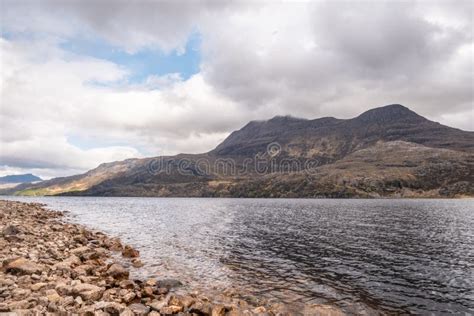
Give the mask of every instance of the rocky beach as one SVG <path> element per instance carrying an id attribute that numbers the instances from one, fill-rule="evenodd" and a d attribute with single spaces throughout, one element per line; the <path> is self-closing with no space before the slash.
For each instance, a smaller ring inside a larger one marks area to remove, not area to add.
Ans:
<path id="1" fill-rule="evenodd" d="M 128 267 L 139 268 L 143 265 L 139 258 L 139 251 L 128 245 L 123 245 L 119 239 L 110 237 L 100 232 L 90 230 L 80 225 L 68 223 L 64 216 L 65 212 L 48 210 L 41 204 L 0 200 L 0 255 L 2 267 L 0 274 L 0 313 L 8 313 L 26 315 L 53 314 L 108 315 L 231 315 L 342 315 L 341 311 L 331 306 L 321 305 L 307 306 L 297 311 L 291 310 L 283 304 L 256 299 L 250 301 L 231 291 L 208 297 L 203 293 L 189 290 L 177 279 L 131 279 Z"/>

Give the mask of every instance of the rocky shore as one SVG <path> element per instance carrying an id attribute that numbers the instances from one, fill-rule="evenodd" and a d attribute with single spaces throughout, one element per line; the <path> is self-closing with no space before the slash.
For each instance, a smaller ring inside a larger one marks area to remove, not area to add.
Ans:
<path id="1" fill-rule="evenodd" d="M 258 302 L 250 303 L 232 294 L 224 293 L 211 299 L 198 293 L 179 294 L 175 291 L 181 284 L 178 280 L 164 279 L 131 280 L 127 266 L 140 267 L 139 251 L 128 245 L 123 245 L 119 239 L 111 238 L 100 232 L 91 231 L 80 225 L 68 223 L 63 218 L 64 212 L 47 210 L 40 204 L 0 200 L 0 257 L 1 261 L 0 282 L 0 313 L 14 313 L 24 315 L 53 314 L 108 315 L 208 315 L 215 316 L 234 315 L 294 315 L 283 304 L 263 305 Z M 340 311 L 329 306 L 317 305 L 301 311 L 302 315 L 341 315 Z"/>

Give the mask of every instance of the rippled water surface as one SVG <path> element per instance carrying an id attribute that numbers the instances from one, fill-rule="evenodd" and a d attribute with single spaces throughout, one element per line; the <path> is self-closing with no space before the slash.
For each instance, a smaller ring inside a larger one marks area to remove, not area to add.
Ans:
<path id="1" fill-rule="evenodd" d="M 288 303 L 325 303 L 336 304 L 347 311 L 358 313 L 362 310 L 403 313 L 409 312 L 427 314 L 472 313 L 474 308 L 474 200 L 320 200 L 298 199 L 221 199 L 66 197 L 20 198 L 13 199 L 43 202 L 53 209 L 70 211 L 72 220 L 121 238 L 139 249 L 148 275 L 173 276 L 185 281 L 188 286 L 212 291 L 235 287 L 243 292 Z"/>

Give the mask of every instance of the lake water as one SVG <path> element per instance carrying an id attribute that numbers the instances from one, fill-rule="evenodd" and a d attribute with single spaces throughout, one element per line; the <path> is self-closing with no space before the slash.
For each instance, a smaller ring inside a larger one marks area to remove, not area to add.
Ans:
<path id="1" fill-rule="evenodd" d="M 185 282 L 187 287 L 209 292 L 235 288 L 240 292 L 294 305 L 316 303 L 335 304 L 350 313 L 400 313 L 471 314 L 474 308 L 474 200 L 354 200 L 161 198 L 55 197 L 17 198 L 11 199 L 46 203 L 51 209 L 71 211 L 70 220 L 118 237 L 140 250 L 142 259 L 146 264 L 142 277 L 150 276 L 175 277 Z"/>

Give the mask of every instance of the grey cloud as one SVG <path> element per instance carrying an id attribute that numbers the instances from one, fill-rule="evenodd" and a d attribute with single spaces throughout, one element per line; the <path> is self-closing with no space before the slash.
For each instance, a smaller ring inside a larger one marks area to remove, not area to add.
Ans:
<path id="1" fill-rule="evenodd" d="M 369 2 L 337 2 L 319 3 L 301 12 L 302 18 L 307 13 L 311 24 L 305 34 L 294 33 L 292 37 L 283 37 L 261 43 L 257 35 L 251 33 L 235 38 L 229 35 L 240 32 L 239 25 L 230 24 L 223 28 L 220 35 L 213 35 L 204 43 L 207 54 L 203 68 L 205 78 L 221 92 L 251 108 L 269 105 L 279 105 L 283 113 L 296 113 L 306 116 L 313 116 L 323 114 L 348 116 L 380 104 L 377 100 L 384 100 L 388 103 L 407 101 L 409 106 L 417 110 L 423 110 L 424 114 L 435 116 L 454 109 L 465 110 L 472 106 L 472 76 L 465 78 L 465 70 L 472 68 L 472 60 L 456 65 L 453 61 L 458 59 L 457 53 L 462 46 L 472 44 L 472 17 L 460 23 L 461 27 L 448 26 L 428 20 L 423 14 L 428 5 L 422 2 L 419 8 L 416 3 L 393 1 Z M 314 43 L 313 48 L 304 50 L 297 38 L 309 37 Z M 263 58 L 258 54 L 258 44 L 269 47 L 268 55 Z M 281 28 L 286 27 L 285 21 L 281 21 Z M 456 7 L 455 2 L 450 2 L 450 7 Z M 373 100 L 368 100 L 367 96 L 373 96 Z M 345 103 L 348 99 L 352 99 L 350 104 Z M 281 45 L 274 43 L 281 40 Z"/>
<path id="2" fill-rule="evenodd" d="M 438 55 L 439 51 L 431 42 L 440 29 L 434 25 L 430 24 L 415 16 L 410 11 L 410 4 L 402 2 L 381 2 L 371 3 L 347 3 L 341 2 L 336 5 L 328 3 L 319 7 L 315 10 L 315 28 L 317 39 L 323 48 L 336 51 L 347 58 L 349 63 L 355 68 L 380 71 L 406 71 L 405 65 L 410 66 L 424 64 L 419 62 L 431 55 Z"/>
<path id="3" fill-rule="evenodd" d="M 103 38 L 113 44 L 130 52 L 134 52 L 144 48 L 153 48 L 165 51 L 182 50 L 190 33 L 197 30 L 198 23 L 201 18 L 213 12 L 222 11 L 235 5 L 231 2 L 207 1 L 192 1 L 184 3 L 180 1 L 142 1 L 76 0 L 65 1 L 57 0 L 32 1 L 27 0 L 1 0 L 5 12 L 1 15 L 4 20 L 3 26 L 8 30 L 14 32 L 26 32 L 38 35 L 51 34 L 63 37 L 76 36 L 96 37 Z"/>
<path id="4" fill-rule="evenodd" d="M 270 118 L 278 113 L 311 118 L 322 116 L 351 117 L 371 107 L 392 103 L 402 103 L 430 118 L 465 128 L 472 128 L 468 121 L 473 109 L 472 1 L 436 1 L 424 2 L 378 1 L 324 2 L 300 3 L 242 2 L 194 1 L 185 3 L 180 1 L 26 1 L 0 0 L 2 5 L 2 31 L 26 37 L 23 45 L 5 45 L 13 64 L 18 62 L 2 84 L 3 101 L 2 108 L 2 163 L 26 168 L 79 169 L 89 168 L 100 160 L 117 159 L 139 154 L 131 146 L 151 155 L 180 152 L 199 152 L 209 150 L 230 132 L 252 119 Z M 116 46 L 130 52 L 148 49 L 167 51 L 182 49 L 192 32 L 199 32 L 202 38 L 202 54 L 201 73 L 184 82 L 177 77 L 150 78 L 144 87 L 128 85 L 106 89 L 94 89 L 84 84 L 92 76 L 110 75 L 112 80 L 125 76 L 116 65 L 99 61 L 81 61 L 81 56 L 64 56 L 57 43 L 64 39 L 74 40 L 77 36 L 104 39 Z M 103 150 L 99 155 L 76 148 L 63 139 L 59 142 L 48 141 L 51 135 L 62 135 L 66 133 L 105 138 L 110 144 L 119 141 L 126 147 Z M 26 45 L 33 45 L 31 50 L 46 52 L 26 61 L 17 56 L 28 50 Z M 26 132 L 23 126 L 35 126 L 35 134 Z M 39 134 L 39 144 L 30 141 Z M 68 153 L 58 157 L 59 151 Z"/>
<path id="5" fill-rule="evenodd" d="M 400 98 L 386 101 L 398 103 L 407 100 L 416 102 L 410 105 L 416 110 L 432 108 L 433 116 L 447 111 L 445 102 L 439 102 L 439 87 L 451 101 L 450 108 L 466 109 L 466 103 L 472 96 L 472 90 L 465 86 L 473 81 L 460 80 L 464 75 L 460 65 L 454 66 L 448 71 L 437 71 L 450 63 L 460 46 L 472 44 L 472 1 L 432 1 L 428 2 L 380 1 L 322 1 L 310 3 L 279 3 L 261 2 L 252 4 L 241 2 L 192 1 L 185 4 L 178 1 L 61 1 L 50 0 L 39 2 L 2 0 L 6 4 L 5 27 L 15 26 L 32 32 L 37 28 L 43 31 L 63 33 L 84 30 L 93 35 L 101 37 L 118 46 L 131 51 L 152 46 L 163 50 L 182 49 L 191 32 L 200 32 L 203 40 L 202 46 L 204 59 L 201 66 L 204 79 L 221 94 L 241 104 L 242 110 L 251 112 L 246 117 L 259 114 L 262 108 L 277 110 L 279 114 L 292 114 L 306 116 L 331 115 L 351 115 L 378 104 L 376 100 L 366 103 L 367 96 L 377 94 Z M 328 106 L 353 96 L 352 104 L 341 104 L 335 107 Z M 436 17 L 453 20 L 458 27 L 446 25 Z M 429 97 L 430 89 L 437 97 Z M 435 16 L 435 20 L 428 18 L 429 13 Z M 442 82 L 432 79 L 442 77 Z M 312 45 L 305 47 L 305 41 Z"/>

